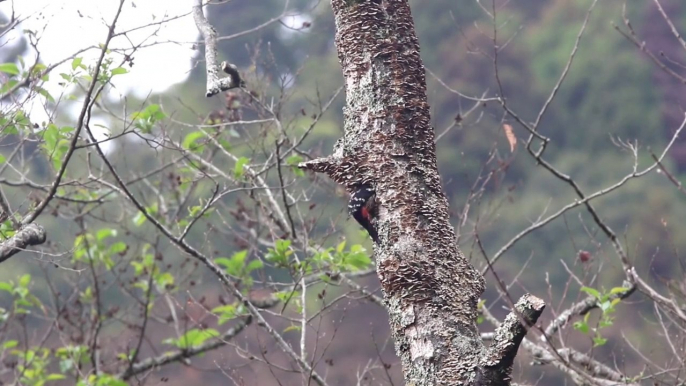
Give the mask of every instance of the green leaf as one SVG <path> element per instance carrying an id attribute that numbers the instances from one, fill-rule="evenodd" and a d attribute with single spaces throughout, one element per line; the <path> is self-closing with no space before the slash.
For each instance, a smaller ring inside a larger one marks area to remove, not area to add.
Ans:
<path id="1" fill-rule="evenodd" d="M 613 321 L 612 318 L 608 317 L 604 317 L 606 318 L 603 318 L 599 321 L 598 328 L 605 328 L 613 325 Z"/>
<path id="2" fill-rule="evenodd" d="M 43 70 L 47 69 L 47 65 L 46 65 L 42 63 L 38 63 L 34 65 L 32 70 L 32 74 L 36 75 L 40 74 Z"/>
<path id="3" fill-rule="evenodd" d="M 74 366 L 74 361 L 70 359 L 64 359 L 59 362 L 59 365 L 60 371 L 64 373 L 71 370 Z"/>
<path id="4" fill-rule="evenodd" d="M 171 273 L 167 272 L 165 272 L 155 276 L 155 281 L 161 291 L 167 288 L 167 286 L 175 284 L 174 283 L 174 277 Z"/>
<path id="5" fill-rule="evenodd" d="M 0 282 L 0 290 L 3 290 L 7 292 L 12 293 L 14 292 L 14 287 L 9 283 L 4 282 Z"/>
<path id="6" fill-rule="evenodd" d="M 234 169 L 234 175 L 236 179 L 240 179 L 244 174 L 244 170 L 245 166 L 249 161 L 249 159 L 245 157 L 240 157 L 236 162 Z"/>
<path id="7" fill-rule="evenodd" d="M 588 334 L 589 330 L 589 327 L 587 323 L 580 321 L 578 321 L 573 324 L 573 328 L 579 331 L 584 334 Z"/>
<path id="8" fill-rule="evenodd" d="M 69 145 L 69 141 L 65 139 L 60 139 L 57 144 L 51 156 L 53 167 L 57 170 L 61 169 L 64 154 L 68 151 Z"/>
<path id="9" fill-rule="evenodd" d="M 246 266 L 246 270 L 248 273 L 254 271 L 254 270 L 263 268 L 263 262 L 259 260 L 253 260 Z"/>
<path id="10" fill-rule="evenodd" d="M 44 379 L 47 381 L 57 380 L 61 380 L 66 379 L 66 376 L 62 374 L 52 373 L 54 374 L 50 374 Z"/>
<path id="11" fill-rule="evenodd" d="M 118 67 L 111 70 L 111 72 L 112 76 L 121 74 L 125 74 L 128 73 L 128 70 L 122 67 Z"/>
<path id="12" fill-rule="evenodd" d="M 581 291 L 586 293 L 596 298 L 596 299 L 600 299 L 601 297 L 600 292 L 595 289 L 588 287 L 585 286 L 580 288 Z"/>
<path id="13" fill-rule="evenodd" d="M 144 110 L 132 113 L 131 115 L 131 119 L 134 120 L 134 126 L 140 130 L 145 133 L 151 132 L 155 122 L 164 119 L 166 116 L 161 110 L 159 105 L 155 104 L 152 104 L 147 106 Z"/>
<path id="14" fill-rule="evenodd" d="M 299 155 L 295 154 L 296 155 L 292 155 L 286 159 L 286 163 L 293 166 L 297 165 L 301 162 L 303 161 L 303 157 Z"/>
<path id="15" fill-rule="evenodd" d="M 134 218 L 134 224 L 137 226 L 141 226 L 147 219 L 147 218 L 144 213 L 139 211 Z M 150 216 L 157 214 L 158 210 L 158 204 L 156 203 L 145 209 Z"/>
<path id="16" fill-rule="evenodd" d="M 18 75 L 20 72 L 16 64 L 14 63 L 3 63 L 1 64 L 0 65 L 0 72 L 3 72 L 12 75 Z"/>
<path id="17" fill-rule="evenodd" d="M 297 325 L 291 325 L 283 330 L 283 334 L 284 333 L 292 331 L 300 331 L 301 329 L 301 327 Z"/>
<path id="18" fill-rule="evenodd" d="M 55 102 L 55 100 L 50 93 L 46 90 L 40 87 L 36 86 L 36 90 L 38 91 L 40 95 L 44 96 L 46 99 L 47 100 L 51 102 Z"/>
<path id="19" fill-rule="evenodd" d="M 627 292 L 629 289 L 630 288 L 622 287 L 615 287 L 611 289 L 609 293 L 611 295 L 619 294 Z"/>
<path id="20" fill-rule="evenodd" d="M 30 274 L 26 274 L 22 276 L 21 277 L 19 280 L 19 286 L 22 287 L 27 287 L 31 280 L 31 276 Z"/>
<path id="21" fill-rule="evenodd" d="M 218 324 L 220 325 L 230 320 L 234 319 L 237 315 L 237 310 L 236 306 L 232 305 L 223 305 L 215 308 L 210 311 L 213 313 L 219 315 Z"/>
<path id="22" fill-rule="evenodd" d="M 362 253 L 354 253 L 349 255 L 344 259 L 345 263 L 351 267 L 356 270 L 361 270 L 368 267 L 372 262 L 370 258 L 366 254 Z"/>
<path id="23" fill-rule="evenodd" d="M 275 242 L 275 249 L 268 249 L 268 253 L 265 255 L 265 259 L 270 262 L 278 266 L 287 266 L 288 262 L 288 257 L 294 252 L 289 249 L 291 244 L 291 240 L 286 240 L 280 239 Z"/>
<path id="24" fill-rule="evenodd" d="M 82 61 L 82 58 L 80 57 L 78 57 L 73 59 L 71 64 L 72 70 L 76 70 L 76 68 L 80 66 Z"/>
<path id="25" fill-rule="evenodd" d="M 18 345 L 18 341 L 16 340 L 8 340 L 2 344 L 3 349 L 8 349 L 16 347 Z"/>
<path id="26" fill-rule="evenodd" d="M 57 126 L 53 124 L 49 124 L 47 128 L 43 132 L 43 138 L 47 147 L 48 151 L 53 152 L 57 144 L 57 142 L 60 137 L 60 132 Z"/>
<path id="27" fill-rule="evenodd" d="M 147 118 L 151 118 L 155 120 L 159 120 L 165 118 L 166 116 L 161 110 L 160 106 L 157 104 L 150 104 L 142 111 L 143 115 Z"/>
<path id="28" fill-rule="evenodd" d="M 602 346 L 602 345 L 606 344 L 607 340 L 601 336 L 597 336 L 593 338 L 594 347 Z"/>
<path id="29" fill-rule="evenodd" d="M 224 139 L 219 139 L 218 141 L 219 143 L 222 147 L 223 148 L 228 151 L 231 150 L 231 146 L 230 142 Z"/>
<path id="30" fill-rule="evenodd" d="M 611 302 L 609 301 L 604 301 L 599 303 L 599 306 L 603 312 L 606 312 L 611 309 Z"/>
<path id="31" fill-rule="evenodd" d="M 146 220 L 145 214 L 144 216 L 143 212 L 138 212 L 134 217 L 133 221 L 136 226 L 140 226 L 144 224 Z"/>
<path id="32" fill-rule="evenodd" d="M 220 257 L 214 259 L 215 264 L 222 266 L 225 268 L 230 265 L 231 265 L 231 260 L 228 258 L 224 257 Z"/>
<path id="33" fill-rule="evenodd" d="M 203 330 L 197 329 L 192 329 L 186 332 L 184 335 L 177 339 L 166 339 L 163 343 L 175 345 L 177 348 L 184 349 L 200 345 L 210 338 L 220 336 L 219 332 L 211 328 Z"/>
<path id="34" fill-rule="evenodd" d="M 289 249 L 291 244 L 291 240 L 284 239 L 280 239 L 275 242 L 275 244 L 276 250 L 283 253 L 287 252 Z"/>
<path id="35" fill-rule="evenodd" d="M 3 94 L 7 92 L 18 84 L 18 82 L 16 79 L 12 79 L 8 81 L 0 87 L 0 94 Z"/>
<path id="36" fill-rule="evenodd" d="M 224 266 L 225 270 L 229 275 L 236 276 L 242 276 L 245 266 L 245 260 L 247 256 L 247 250 L 243 250 L 234 254 L 231 258 L 219 258 L 215 259 L 215 262 L 220 265 Z"/>
<path id="37" fill-rule="evenodd" d="M 105 229 L 100 229 L 96 234 L 96 240 L 101 241 L 109 237 L 113 237 L 117 235 L 117 231 L 115 229 L 107 228 L 103 228 Z"/>
<path id="38" fill-rule="evenodd" d="M 205 136 L 204 132 L 200 131 L 196 131 L 190 133 L 186 135 L 182 143 L 182 147 L 189 150 L 194 151 L 202 152 L 202 146 L 196 146 L 195 143 L 198 139 L 204 138 Z"/>
<path id="39" fill-rule="evenodd" d="M 128 386 L 127 382 L 118 379 L 111 375 L 107 374 L 102 374 L 98 375 L 90 374 L 87 379 L 82 379 L 75 385 L 80 386 Z"/>
<path id="40" fill-rule="evenodd" d="M 305 176 L 305 174 L 303 170 L 297 167 L 298 164 L 303 161 L 303 158 L 299 155 L 296 154 L 291 156 L 286 159 L 286 163 L 291 166 L 292 171 L 297 177 L 301 177 Z"/>
<path id="41" fill-rule="evenodd" d="M 122 253 L 122 252 L 126 251 L 127 247 L 126 243 L 120 241 L 115 243 L 110 246 L 109 251 L 112 254 Z"/>

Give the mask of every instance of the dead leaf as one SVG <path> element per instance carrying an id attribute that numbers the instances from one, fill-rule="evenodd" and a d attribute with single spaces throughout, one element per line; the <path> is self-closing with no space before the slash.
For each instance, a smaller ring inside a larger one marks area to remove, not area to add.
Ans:
<path id="1" fill-rule="evenodd" d="M 507 124 L 503 124 L 503 128 L 505 132 L 506 136 L 507 139 L 510 145 L 511 152 L 514 152 L 515 148 L 516 148 L 517 140 L 513 132 L 513 129 L 511 125 Z"/>

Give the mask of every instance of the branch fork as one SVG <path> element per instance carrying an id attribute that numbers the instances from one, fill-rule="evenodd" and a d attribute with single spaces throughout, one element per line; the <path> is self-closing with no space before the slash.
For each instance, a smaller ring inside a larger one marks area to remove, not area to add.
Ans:
<path id="1" fill-rule="evenodd" d="M 244 86 L 244 82 L 241 77 L 236 65 L 223 61 L 221 65 L 217 65 L 217 32 L 204 15 L 202 0 L 194 0 L 193 11 L 193 16 L 196 26 L 203 37 L 205 46 L 206 74 L 207 79 L 206 92 L 206 97 L 211 97 L 223 91 Z M 219 73 L 220 67 L 223 72 L 229 75 L 228 77 L 220 78 Z"/>
<path id="2" fill-rule="evenodd" d="M 517 354 L 519 346 L 526 335 L 529 328 L 535 324 L 546 306 L 544 301 L 530 294 L 526 294 L 519 299 L 514 308 L 496 330 L 494 334 L 493 341 L 482 356 L 481 361 L 475 381 L 475 385 L 505 385 L 509 384 L 514 359 Z"/>

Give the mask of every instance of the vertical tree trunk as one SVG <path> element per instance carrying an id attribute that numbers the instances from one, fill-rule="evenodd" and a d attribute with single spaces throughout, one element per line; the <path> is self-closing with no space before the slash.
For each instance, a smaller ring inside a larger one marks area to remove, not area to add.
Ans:
<path id="1" fill-rule="evenodd" d="M 360 184 L 370 184 L 376 189 L 379 211 L 377 224 L 380 241 L 375 250 L 378 276 L 382 285 L 397 353 L 401 359 L 407 385 L 456 385 L 473 383 L 485 352 L 476 324 L 478 300 L 484 289 L 484 279 L 469 263 L 457 247 L 454 230 L 449 221 L 448 203 L 442 188 L 436 160 L 434 139 L 426 93 L 425 74 L 408 2 L 404 0 L 332 0 L 337 30 L 335 41 L 344 76 L 347 104 L 344 110 L 344 137 L 338 141 L 332 156 L 303 163 L 301 167 L 326 174 L 352 191 Z"/>

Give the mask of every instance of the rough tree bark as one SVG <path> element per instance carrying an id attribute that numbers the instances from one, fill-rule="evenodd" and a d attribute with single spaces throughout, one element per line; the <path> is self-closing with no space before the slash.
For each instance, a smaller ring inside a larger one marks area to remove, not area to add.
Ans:
<path id="1" fill-rule="evenodd" d="M 336 45 L 345 80 L 347 105 L 344 109 L 344 137 L 337 142 L 331 156 L 302 163 L 301 168 L 323 173 L 352 191 L 360 184 L 370 184 L 376 189 L 379 208 L 377 225 L 380 241 L 375 250 L 378 276 L 381 282 L 397 353 L 401 359 L 406 385 L 508 385 L 512 361 L 529 325 L 533 324 L 544 308 L 543 302 L 530 295 L 517 302 L 516 311 L 502 324 L 490 349 L 484 349 L 476 324 L 478 300 L 484 289 L 484 280 L 457 248 L 454 230 L 449 221 L 448 203 L 442 188 L 436 161 L 434 138 L 426 95 L 425 71 L 419 55 L 419 46 L 407 0 L 332 0 L 336 26 Z"/>
<path id="2" fill-rule="evenodd" d="M 31 246 L 42 244 L 46 241 L 46 233 L 43 227 L 35 223 L 31 223 L 18 230 L 13 236 L 5 240 L 0 243 L 0 264 L 19 252 Z"/>

